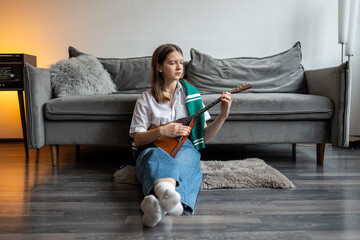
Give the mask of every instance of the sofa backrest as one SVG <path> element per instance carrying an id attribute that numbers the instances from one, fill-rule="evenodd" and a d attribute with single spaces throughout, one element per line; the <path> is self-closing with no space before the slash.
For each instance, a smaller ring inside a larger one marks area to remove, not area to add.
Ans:
<path id="1" fill-rule="evenodd" d="M 304 70 L 301 64 L 302 57 L 301 50 L 301 45 L 298 41 L 291 49 L 275 55 L 262 58 L 256 58 L 246 57 L 223 59 L 216 59 L 191 48 L 191 60 L 187 66 L 185 79 L 198 88 L 201 93 L 218 93 L 220 89 L 228 91 L 244 82 L 251 83 L 253 87 L 246 92 L 254 92 L 279 93 L 283 92 L 294 93 L 305 93 L 307 90 L 304 75 Z"/>
<path id="2" fill-rule="evenodd" d="M 245 82 L 250 83 L 253 87 L 247 92 L 272 92 L 279 93 L 283 92 L 294 93 L 303 93 L 307 92 L 303 66 L 301 65 L 302 55 L 300 42 L 296 42 L 292 48 L 281 53 L 275 55 L 262 58 L 255 58 L 245 57 L 222 59 L 216 59 L 191 48 L 191 60 L 188 62 L 184 61 L 184 78 L 193 85 L 199 89 L 200 93 L 204 94 L 209 93 L 219 93 L 219 91 L 229 91 L 233 88 Z M 151 66 L 151 56 L 146 57 L 130 58 L 98 58 L 110 75 L 117 87 L 118 93 L 141 93 L 150 88 Z M 76 57 L 85 53 L 79 51 L 73 47 L 69 47 L 69 57 Z"/>
<path id="3" fill-rule="evenodd" d="M 130 58 L 98 58 L 104 67 L 109 73 L 112 79 L 117 87 L 118 93 L 141 93 L 146 90 L 150 88 L 151 66 L 151 56 L 146 57 Z M 85 53 L 79 51 L 73 47 L 69 46 L 69 57 L 76 57 Z"/>

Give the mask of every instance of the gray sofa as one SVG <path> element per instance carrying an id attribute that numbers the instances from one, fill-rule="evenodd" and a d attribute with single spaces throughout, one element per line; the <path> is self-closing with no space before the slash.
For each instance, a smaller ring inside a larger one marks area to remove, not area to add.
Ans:
<path id="1" fill-rule="evenodd" d="M 215 59 L 194 49 L 191 50 L 191 60 L 185 63 L 185 79 L 197 87 L 202 94 L 205 105 L 217 99 L 221 91 L 230 89 L 243 82 L 250 82 L 255 87 L 242 93 L 234 94 L 229 117 L 219 132 L 208 144 L 251 144 L 280 143 L 293 144 L 293 151 L 297 143 L 317 143 L 317 164 L 323 165 L 325 143 L 331 143 L 337 147 L 348 147 L 349 123 L 349 96 L 350 76 L 347 63 L 334 67 L 323 69 L 304 71 L 301 61 L 301 45 L 297 42 L 292 48 L 284 52 L 266 58 L 247 58 Z M 52 161 L 54 167 L 59 162 L 59 145 L 105 144 L 131 146 L 131 140 L 128 134 L 134 105 L 140 93 L 149 88 L 150 66 L 151 57 L 125 59 L 109 58 L 98 58 L 117 86 L 118 92 L 104 95 L 83 95 L 60 97 L 55 97 L 50 80 L 50 70 L 26 65 L 27 78 L 25 83 L 28 147 L 38 149 L 46 145 L 51 145 Z M 69 46 L 69 57 L 75 57 L 85 54 Z M 220 111 L 218 105 L 209 110 L 212 120 L 216 118 Z"/>

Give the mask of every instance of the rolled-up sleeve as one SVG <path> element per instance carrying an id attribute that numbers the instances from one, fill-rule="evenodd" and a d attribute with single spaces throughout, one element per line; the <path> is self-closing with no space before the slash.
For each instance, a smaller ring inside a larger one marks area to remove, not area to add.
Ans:
<path id="1" fill-rule="evenodd" d="M 205 120 L 206 121 L 207 121 L 211 119 L 211 117 L 208 111 L 206 111 L 204 112 Z M 204 102 L 202 105 L 203 105 L 203 108 L 205 108 Z"/>
<path id="2" fill-rule="evenodd" d="M 206 112 L 204 112 L 205 117 L 205 121 L 207 121 L 211 119 L 211 117 L 209 113 L 208 112 L 207 110 Z"/>
<path id="3" fill-rule="evenodd" d="M 141 132 L 146 132 L 150 125 L 150 114 L 151 114 L 147 106 L 141 98 L 139 98 L 136 103 L 134 110 L 130 127 L 129 135 L 133 138 L 134 137 L 134 133 Z"/>

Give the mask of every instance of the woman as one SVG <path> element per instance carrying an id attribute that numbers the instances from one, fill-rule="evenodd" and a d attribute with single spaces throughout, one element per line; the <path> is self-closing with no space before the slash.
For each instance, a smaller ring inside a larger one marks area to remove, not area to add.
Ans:
<path id="1" fill-rule="evenodd" d="M 197 89 L 181 79 L 183 71 L 183 54 L 181 49 L 173 44 L 166 44 L 158 47 L 152 55 L 152 69 L 151 88 L 140 96 L 136 103 L 130 129 L 130 135 L 134 140 L 135 145 L 139 147 L 136 162 L 136 174 L 142 185 L 145 197 L 140 206 L 144 213 L 143 220 L 144 226 L 153 227 L 157 225 L 165 214 L 174 215 L 193 214 L 196 200 L 202 179 L 199 149 L 204 148 L 204 143 L 210 140 L 218 131 L 228 116 L 231 100 L 231 94 L 227 92 L 222 92 L 221 113 L 208 127 L 205 121 L 210 119 L 210 115 L 206 112 L 198 118 L 192 131 L 190 127 L 172 121 L 188 116 L 191 111 L 202 109 L 203 105 Z M 150 144 L 159 137 L 164 136 L 169 137 L 188 136 L 191 132 L 191 136 L 187 140 L 174 158 L 160 148 Z"/>

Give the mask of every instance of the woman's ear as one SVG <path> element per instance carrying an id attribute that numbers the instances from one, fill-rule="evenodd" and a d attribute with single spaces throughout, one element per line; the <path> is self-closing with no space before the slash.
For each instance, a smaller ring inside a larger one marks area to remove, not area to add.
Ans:
<path id="1" fill-rule="evenodd" d="M 160 64 L 157 63 L 157 68 L 158 72 L 162 73 L 160 72 L 162 72 L 162 68 Z"/>

